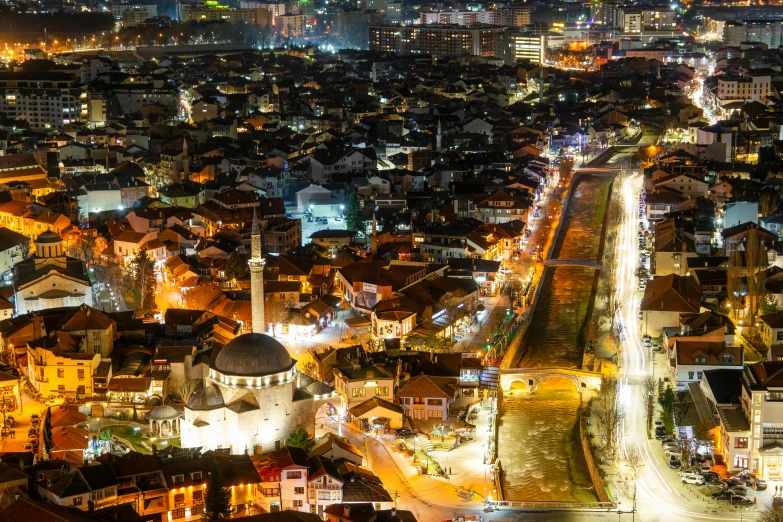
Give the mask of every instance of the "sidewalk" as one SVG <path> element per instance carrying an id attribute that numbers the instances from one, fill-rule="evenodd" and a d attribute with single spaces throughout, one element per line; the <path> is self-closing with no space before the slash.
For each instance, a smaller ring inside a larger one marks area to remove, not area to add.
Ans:
<path id="1" fill-rule="evenodd" d="M 473 441 L 465 442 L 450 451 L 431 451 L 429 455 L 444 468 L 450 468 L 449 479 L 420 474 L 420 466 L 414 467 L 412 457 L 398 448 L 397 438 L 390 434 L 379 436 L 368 435 L 347 424 L 343 424 L 342 433 L 355 445 L 365 452 L 365 466 L 381 478 L 387 490 L 394 498 L 402 491 L 408 492 L 414 502 L 450 509 L 468 509 L 476 511 L 485 509 L 484 499 L 487 494 L 496 499 L 489 465 L 484 465 L 484 451 L 490 435 L 489 428 L 489 412 L 483 409 L 475 419 L 476 433 Z M 459 486 L 475 492 L 472 500 L 463 499 L 456 493 Z M 409 502 L 400 502 L 399 509 L 415 509 Z M 334 431 L 334 422 L 329 422 L 329 431 Z M 413 444 L 413 439 L 406 439 L 406 444 Z"/>

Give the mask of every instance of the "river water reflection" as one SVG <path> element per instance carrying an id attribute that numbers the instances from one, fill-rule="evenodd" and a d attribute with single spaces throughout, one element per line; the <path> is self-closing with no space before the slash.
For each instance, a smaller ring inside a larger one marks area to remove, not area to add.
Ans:
<path id="1" fill-rule="evenodd" d="M 581 397 L 574 384 L 564 379 L 551 379 L 541 383 L 533 394 L 517 391 L 504 394 L 499 422 L 498 451 L 503 470 L 503 490 L 506 499 L 534 500 L 589 501 L 597 499 L 589 488 L 590 480 L 578 440 L 573 434 Z M 575 266 L 549 267 L 541 280 L 542 289 L 523 348 L 519 367 L 537 367 L 582 368 L 582 350 L 577 344 L 579 331 L 589 307 L 597 271 Z M 606 200 L 612 181 L 608 179 L 585 177 L 574 190 L 565 221 L 560 232 L 560 240 L 553 252 L 553 258 L 598 260 L 600 251 L 600 241 Z"/>

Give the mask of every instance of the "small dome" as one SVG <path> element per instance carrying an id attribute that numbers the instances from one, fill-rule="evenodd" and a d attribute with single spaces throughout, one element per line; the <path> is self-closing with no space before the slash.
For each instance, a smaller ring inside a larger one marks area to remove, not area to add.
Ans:
<path id="1" fill-rule="evenodd" d="M 171 406 L 167 405 L 161 405 L 154 408 L 146 414 L 147 419 L 152 420 L 170 420 L 179 417 L 180 413 L 176 409 Z"/>
<path id="2" fill-rule="evenodd" d="M 62 242 L 62 238 L 56 232 L 50 231 L 45 231 L 40 234 L 35 240 L 36 243 L 57 243 Z"/>
<path id="3" fill-rule="evenodd" d="M 289 371 L 295 364 L 285 347 L 275 339 L 265 334 L 247 333 L 234 338 L 222 349 L 213 362 L 213 368 L 224 374 L 242 376 L 266 376 Z"/>
<path id="4" fill-rule="evenodd" d="M 316 381 L 309 385 L 305 387 L 305 391 L 314 396 L 319 396 L 330 395 L 335 390 L 325 383 Z"/>
<path id="5" fill-rule="evenodd" d="M 192 410 L 210 410 L 223 407 L 225 404 L 221 393 L 217 386 L 211 384 L 195 392 L 188 401 L 186 407 Z"/>

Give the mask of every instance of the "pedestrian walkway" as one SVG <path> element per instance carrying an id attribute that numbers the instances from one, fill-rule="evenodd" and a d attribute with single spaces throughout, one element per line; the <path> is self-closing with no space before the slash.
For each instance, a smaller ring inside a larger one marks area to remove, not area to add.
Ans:
<path id="1" fill-rule="evenodd" d="M 421 465 L 414 466 L 413 458 L 398 448 L 398 439 L 392 434 L 375 436 L 359 431 L 351 424 L 343 424 L 342 433 L 356 446 L 363 449 L 366 458 L 365 466 L 379 476 L 387 489 L 393 496 L 403 489 L 416 497 L 417 501 L 446 508 L 481 510 L 485 507 L 484 501 L 487 496 L 496 497 L 489 465 L 484 464 L 485 454 L 490 435 L 490 411 L 483 408 L 474 421 L 476 427 L 474 440 L 465 442 L 450 451 L 433 450 L 429 454 L 440 466 L 448 471 L 448 479 L 420 473 Z M 461 488 L 474 492 L 472 500 L 460 497 L 457 492 Z M 336 426 L 332 420 L 329 424 L 330 431 L 335 431 Z M 413 445 L 413 440 L 409 438 L 405 442 L 409 445 Z M 399 505 L 400 509 L 411 509 L 410 506 Z M 392 463 L 394 469 L 389 469 Z"/>

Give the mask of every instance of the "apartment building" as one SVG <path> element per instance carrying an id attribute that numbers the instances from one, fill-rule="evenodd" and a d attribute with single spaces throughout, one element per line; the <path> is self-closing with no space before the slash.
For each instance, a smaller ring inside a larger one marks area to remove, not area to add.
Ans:
<path id="1" fill-rule="evenodd" d="M 263 26 L 272 24 L 272 14 L 269 10 L 258 7 L 238 8 L 231 8 L 226 5 L 222 5 L 217 2 L 206 2 L 202 5 L 188 4 L 182 4 L 180 15 L 182 23 L 193 22 L 216 21 L 222 21 L 230 23 L 236 23 L 245 22 L 250 24 Z"/>
<path id="2" fill-rule="evenodd" d="M 0 77 L 0 113 L 11 119 L 22 119 L 28 121 L 32 129 L 59 129 L 79 119 L 81 105 L 80 100 L 81 92 L 76 86 L 77 79 L 70 74 L 55 72 L 1 72 Z"/>
<path id="3" fill-rule="evenodd" d="M 545 56 L 547 44 L 547 35 L 534 35 L 529 33 L 519 32 L 509 33 L 509 58 L 512 63 L 518 60 L 528 60 L 532 63 L 536 64 L 545 62 Z"/>
<path id="4" fill-rule="evenodd" d="M 508 31 L 506 27 L 483 24 L 471 24 L 462 26 L 455 24 L 434 24 L 413 26 L 379 25 L 369 26 L 369 50 L 402 54 L 427 54 L 435 58 L 443 58 L 449 56 L 480 56 L 507 59 Z"/>

